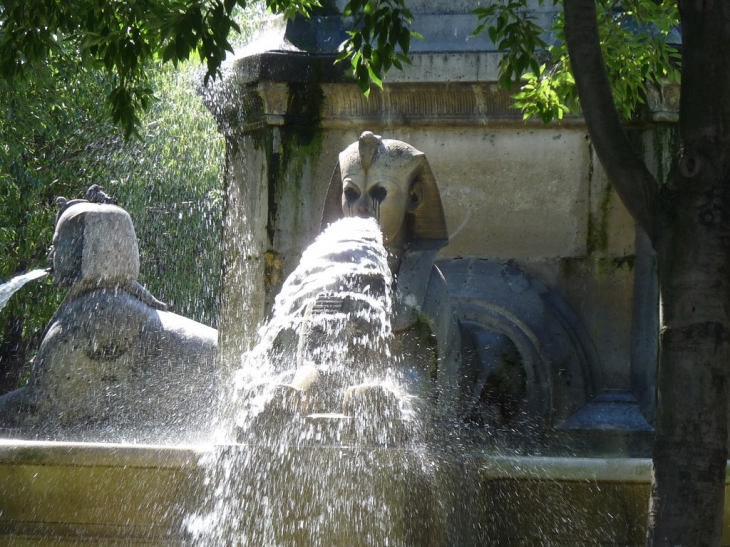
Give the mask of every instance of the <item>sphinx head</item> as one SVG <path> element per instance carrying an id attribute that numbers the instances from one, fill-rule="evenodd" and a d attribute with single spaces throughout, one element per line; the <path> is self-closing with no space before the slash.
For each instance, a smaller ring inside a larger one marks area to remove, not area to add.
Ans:
<path id="1" fill-rule="evenodd" d="M 49 256 L 51 262 L 54 284 L 61 286 L 71 286 L 80 282 L 90 282 L 100 286 L 119 284 L 136 280 L 139 274 L 139 253 L 133 224 L 130 216 L 125 210 L 115 205 L 94 203 L 84 200 L 67 201 L 59 197 L 62 209 L 58 216 L 51 250 Z"/>
<path id="2" fill-rule="evenodd" d="M 340 153 L 338 165 L 331 181 L 323 216 L 323 227 L 342 217 L 372 217 L 377 220 L 383 233 L 385 246 L 389 248 L 441 248 L 448 240 L 442 204 L 433 174 L 424 154 L 405 142 L 394 140 L 384 139 L 370 132 L 364 132 L 357 141 Z"/>

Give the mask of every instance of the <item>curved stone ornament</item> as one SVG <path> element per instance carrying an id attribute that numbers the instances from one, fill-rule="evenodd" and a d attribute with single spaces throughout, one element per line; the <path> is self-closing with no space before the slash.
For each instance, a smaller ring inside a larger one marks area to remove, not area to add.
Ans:
<path id="1" fill-rule="evenodd" d="M 445 275 L 456 316 L 473 339 L 479 370 L 478 384 L 482 401 L 495 401 L 502 415 L 495 421 L 514 426 L 527 426 L 525 431 L 531 435 L 542 435 L 547 428 L 555 428 L 588 403 L 593 397 L 602 374 L 600 361 L 592 342 L 581 323 L 560 296 L 538 280 L 515 268 L 491 260 L 470 258 L 438 261 L 438 266 Z M 503 381 L 493 389 L 513 392 L 487 394 L 490 375 L 495 378 L 501 374 L 511 376 L 511 383 Z M 502 369 L 510 360 L 510 355 L 520 359 L 521 379 L 517 370 Z"/>

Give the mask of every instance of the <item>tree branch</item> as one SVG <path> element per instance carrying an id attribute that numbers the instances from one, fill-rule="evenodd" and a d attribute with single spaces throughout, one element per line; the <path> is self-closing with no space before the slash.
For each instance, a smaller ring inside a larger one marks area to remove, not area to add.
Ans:
<path id="1" fill-rule="evenodd" d="M 583 113 L 590 137 L 599 159 L 611 182 L 629 212 L 653 241 L 655 233 L 655 203 L 658 190 L 658 183 L 648 170 L 643 160 L 633 148 L 622 126 L 613 98 L 601 51 L 595 2 L 586 0 L 564 0 L 565 23 L 564 30 L 570 60 Z"/>

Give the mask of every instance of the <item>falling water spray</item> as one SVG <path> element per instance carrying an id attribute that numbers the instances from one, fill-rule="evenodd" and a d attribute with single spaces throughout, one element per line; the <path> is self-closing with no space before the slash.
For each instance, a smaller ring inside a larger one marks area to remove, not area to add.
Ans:
<path id="1" fill-rule="evenodd" d="M 45 268 L 47 269 L 37 269 L 15 277 L 0 286 L 0 310 L 2 310 L 7 304 L 12 296 L 26 284 L 31 281 L 42 279 L 49 275 L 51 269 Z"/>

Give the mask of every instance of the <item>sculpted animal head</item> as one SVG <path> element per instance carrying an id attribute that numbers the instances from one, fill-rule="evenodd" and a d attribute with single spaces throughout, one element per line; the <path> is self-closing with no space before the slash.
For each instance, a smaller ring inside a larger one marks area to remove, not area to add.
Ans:
<path id="1" fill-rule="evenodd" d="M 342 216 L 375 217 L 383 231 L 385 247 L 406 246 L 410 249 L 438 249 L 447 243 L 448 237 L 442 203 L 433 173 L 423 152 L 402 141 L 385 139 L 366 130 L 358 140 L 339 154 L 339 161 L 331 180 L 322 218 L 322 229 Z"/>

